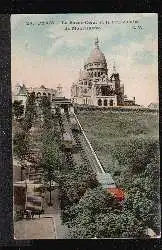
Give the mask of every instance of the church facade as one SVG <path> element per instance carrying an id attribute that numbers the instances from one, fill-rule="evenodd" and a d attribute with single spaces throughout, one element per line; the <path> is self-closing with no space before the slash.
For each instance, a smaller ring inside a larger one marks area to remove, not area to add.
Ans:
<path id="1" fill-rule="evenodd" d="M 121 83 L 119 74 L 116 70 L 115 64 L 113 67 L 113 71 L 111 75 L 108 74 L 109 68 L 108 70 L 106 59 L 104 55 L 100 49 L 99 44 L 98 37 L 95 41 L 95 46 L 86 62 L 85 62 L 83 70 L 80 70 L 79 79 L 72 84 L 71 91 L 71 98 L 72 102 L 78 104 L 82 104 L 98 106 L 124 106 L 124 85 Z"/>

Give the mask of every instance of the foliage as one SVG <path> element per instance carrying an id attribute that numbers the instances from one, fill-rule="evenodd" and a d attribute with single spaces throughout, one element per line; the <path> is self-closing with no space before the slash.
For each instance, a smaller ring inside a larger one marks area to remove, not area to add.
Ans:
<path id="1" fill-rule="evenodd" d="M 93 112 L 79 112 L 79 119 L 89 138 L 105 169 L 114 175 L 115 182 L 126 190 L 126 201 L 120 218 L 123 218 L 128 214 L 132 220 L 134 233 L 129 229 L 125 228 L 123 232 L 121 231 L 123 226 L 121 222 L 119 223 L 120 227 L 120 232 L 115 235 L 118 237 L 137 237 L 142 234 L 141 229 L 145 226 L 149 226 L 158 234 L 160 230 L 159 216 L 160 212 L 159 177 L 159 150 L 158 121 L 159 123 L 158 113 L 137 112 L 133 111 L 125 112 L 107 112 L 103 113 L 98 111 Z M 98 237 L 104 237 L 102 231 Z M 106 221 L 104 230 L 109 231 L 108 228 L 106 230 Z M 102 218 L 107 217 L 104 214 Z M 113 233 L 113 229 L 109 230 Z M 114 238 L 115 232 L 112 235 Z"/>
<path id="2" fill-rule="evenodd" d="M 78 117 L 88 137 L 91 142 L 93 147 L 106 171 L 114 171 L 114 165 L 112 160 L 112 156 L 119 161 L 121 165 L 126 164 L 131 164 L 140 161 L 139 170 L 141 165 L 147 161 L 147 148 L 151 153 L 149 156 L 148 154 L 150 160 L 152 153 L 154 153 L 154 145 L 156 146 L 159 139 L 158 130 L 159 126 L 158 125 L 159 122 L 158 113 L 138 112 L 134 111 L 124 112 L 110 112 L 90 111 L 92 112 L 84 111 L 79 111 Z M 137 148 L 138 152 L 135 152 Z"/>
<path id="3" fill-rule="evenodd" d="M 145 139 L 141 138 L 132 138 L 128 140 L 116 140 L 115 144 L 113 148 L 113 153 L 114 158 L 118 160 L 120 165 L 128 165 L 132 173 L 138 173 L 144 171 L 146 167 L 151 161 L 155 156 L 157 152 L 159 146 L 159 142 L 153 138 L 149 138 Z"/>
<path id="4" fill-rule="evenodd" d="M 26 158 L 26 155 L 27 157 L 30 151 L 30 144 L 28 135 L 25 131 L 21 130 L 20 131 L 15 133 L 13 140 L 13 149 L 14 153 L 18 158 L 22 160 Z"/>
<path id="5" fill-rule="evenodd" d="M 59 170 L 60 166 L 60 163 L 58 149 L 56 139 L 53 134 L 52 131 L 48 131 L 49 132 L 45 132 L 47 133 L 43 135 L 42 140 L 43 145 L 42 156 L 42 165 L 44 169 L 44 176 L 46 180 L 53 180 L 55 177 L 55 171 Z"/>
<path id="6" fill-rule="evenodd" d="M 12 107 L 13 109 L 13 113 L 16 118 L 17 119 L 18 119 L 23 115 L 24 111 L 24 106 L 22 105 L 22 101 L 17 101 L 16 99 L 13 103 Z"/>
<path id="7" fill-rule="evenodd" d="M 79 202 L 80 199 L 84 194 L 88 188 L 93 188 L 97 186 L 98 184 L 95 174 L 94 174 L 83 166 L 78 167 L 80 168 L 74 167 L 76 168 L 71 171 L 66 172 L 68 173 L 63 174 L 59 180 L 61 189 L 62 200 L 61 205 L 62 205 L 62 209 L 65 209 L 67 205 L 68 206 L 72 206 L 75 202 L 75 204 Z"/>
<path id="8" fill-rule="evenodd" d="M 127 180 L 127 183 L 123 184 L 127 189 L 127 199 L 125 205 L 125 209 L 127 210 L 131 210 L 133 214 L 135 214 L 141 221 L 145 222 L 145 224 L 152 228 L 158 235 L 160 231 L 159 213 L 160 215 L 160 191 L 159 182 L 160 184 L 159 177 L 160 176 L 159 169 L 159 157 L 156 157 L 151 163 L 147 165 L 146 169 L 142 173 L 132 176 L 134 177 L 132 181 Z M 124 183 L 124 179 L 123 177 L 123 181 Z"/>
<path id="9" fill-rule="evenodd" d="M 51 128 L 51 120 L 52 116 L 51 109 L 51 104 L 49 98 L 46 96 L 42 96 L 41 100 L 40 105 L 42 109 L 44 120 L 44 127 L 48 129 L 49 128 Z"/>
<path id="10" fill-rule="evenodd" d="M 143 235 L 144 237 L 143 232 L 145 228 L 144 224 L 137 219 L 133 214 L 128 211 L 123 212 L 119 213 L 114 213 L 112 210 L 111 212 L 104 214 L 100 214 L 96 219 L 96 237 L 99 238 L 141 238 Z"/>
<path id="11" fill-rule="evenodd" d="M 135 215 L 129 211 L 121 211 L 121 207 L 113 197 L 109 194 L 104 191 L 101 187 L 97 187 L 92 190 L 88 190 L 83 197 L 82 197 L 77 205 L 73 205 L 70 209 L 66 211 L 67 220 L 66 223 L 70 228 L 71 238 L 75 239 L 80 238 L 82 239 L 87 238 L 95 238 L 93 237 L 101 238 L 138 237 L 138 238 L 143 236 L 143 231 L 145 227 L 143 223 L 137 219 Z"/>
<path id="12" fill-rule="evenodd" d="M 36 94 L 32 93 L 28 95 L 27 100 L 26 106 L 25 117 L 23 123 L 23 128 L 25 131 L 29 131 L 32 126 L 33 123 L 36 116 L 36 110 L 35 99 L 35 95 Z"/>

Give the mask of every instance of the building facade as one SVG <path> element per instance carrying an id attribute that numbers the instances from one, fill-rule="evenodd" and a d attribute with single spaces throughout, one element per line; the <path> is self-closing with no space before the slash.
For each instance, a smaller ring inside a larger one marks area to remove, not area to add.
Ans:
<path id="1" fill-rule="evenodd" d="M 71 98 L 73 103 L 90 105 L 99 106 L 124 106 L 124 86 L 120 80 L 120 76 L 116 69 L 115 64 L 113 67 L 113 71 L 111 75 L 108 74 L 109 68 L 108 70 L 106 59 L 104 55 L 100 49 L 99 44 L 98 37 L 95 41 L 95 47 L 92 51 L 89 57 L 84 65 L 84 69 L 80 71 L 79 79 L 72 84 L 71 91 Z"/>
<path id="2" fill-rule="evenodd" d="M 30 93 L 34 93 L 36 97 L 47 96 L 51 101 L 56 98 L 62 97 L 62 87 L 60 85 L 55 89 L 46 88 L 46 87 L 42 85 L 39 87 L 27 87 L 23 84 L 24 85 L 17 84 L 15 90 L 14 94 L 12 95 L 12 99 L 13 103 L 16 99 L 16 101 L 21 101 L 25 109 L 26 107 L 26 103 L 27 97 Z"/>

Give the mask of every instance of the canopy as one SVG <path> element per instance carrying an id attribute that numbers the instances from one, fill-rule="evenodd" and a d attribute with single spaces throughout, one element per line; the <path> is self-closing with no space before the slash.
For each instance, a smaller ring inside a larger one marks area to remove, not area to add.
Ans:
<path id="1" fill-rule="evenodd" d="M 42 202 L 42 197 L 38 196 L 31 195 L 27 195 L 27 202 Z"/>
<path id="2" fill-rule="evenodd" d="M 42 184 L 41 184 L 27 183 L 27 192 L 30 193 L 34 193 L 36 190 L 37 189 L 42 187 Z"/>
<path id="3" fill-rule="evenodd" d="M 29 195 L 28 193 L 26 202 L 25 207 L 26 209 L 37 210 L 42 210 L 42 201 L 43 203 L 42 197 L 35 196 L 33 195 Z"/>

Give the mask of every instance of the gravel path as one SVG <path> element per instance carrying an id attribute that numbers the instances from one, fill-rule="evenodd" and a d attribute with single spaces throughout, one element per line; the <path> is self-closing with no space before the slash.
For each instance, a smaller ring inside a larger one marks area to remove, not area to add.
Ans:
<path id="1" fill-rule="evenodd" d="M 15 227 L 14 228 L 15 232 L 14 234 L 17 240 L 22 239 L 31 239 L 29 240 L 36 239 L 56 239 L 55 228 L 54 224 L 54 220 L 52 216 L 47 214 L 45 215 L 41 215 L 41 218 L 36 218 L 29 220 L 24 219 L 15 223 Z"/>
<path id="2" fill-rule="evenodd" d="M 30 240 L 35 239 L 64 239 L 68 238 L 68 228 L 64 225 L 62 225 L 61 214 L 60 205 L 58 197 L 58 191 L 57 189 L 53 191 L 52 192 L 52 200 L 51 200 L 53 205 L 49 207 L 47 204 L 48 204 L 49 200 L 49 192 L 46 192 L 45 195 L 44 202 L 44 206 L 45 214 L 41 214 L 40 219 L 38 215 L 35 215 L 33 219 L 28 220 L 24 219 L 20 221 L 15 222 L 14 225 L 14 234 L 17 240 L 30 239 Z"/>

